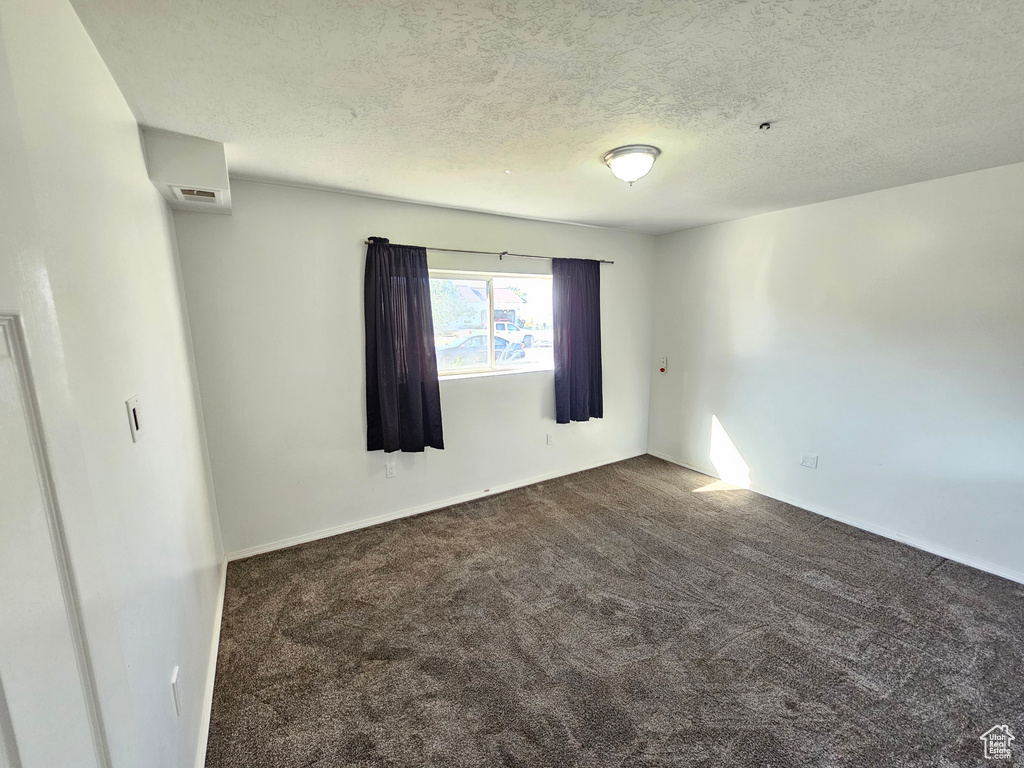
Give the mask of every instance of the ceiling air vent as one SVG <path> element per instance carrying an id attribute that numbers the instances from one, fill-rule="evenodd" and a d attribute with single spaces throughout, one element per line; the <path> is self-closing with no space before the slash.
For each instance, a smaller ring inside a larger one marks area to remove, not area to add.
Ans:
<path id="1" fill-rule="evenodd" d="M 148 174 L 155 187 L 173 209 L 197 212 L 231 214 L 231 193 L 223 144 L 191 136 L 144 128 L 142 132 Z"/>
<path id="2" fill-rule="evenodd" d="M 174 187 L 175 197 L 184 202 L 200 202 L 217 203 L 217 192 L 212 190 L 199 189 L 195 188 Z"/>

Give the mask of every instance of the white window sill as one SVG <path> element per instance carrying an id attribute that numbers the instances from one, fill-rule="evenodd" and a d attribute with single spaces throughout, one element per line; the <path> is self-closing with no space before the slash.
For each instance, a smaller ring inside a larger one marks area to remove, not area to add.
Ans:
<path id="1" fill-rule="evenodd" d="M 492 370 L 471 372 L 452 374 L 439 374 L 439 382 L 443 382 L 453 380 L 460 380 L 478 378 L 485 378 L 510 375 L 537 374 L 553 374 L 553 368 L 546 368 L 542 369 L 534 368 L 528 368 L 526 369 L 514 369 Z"/>

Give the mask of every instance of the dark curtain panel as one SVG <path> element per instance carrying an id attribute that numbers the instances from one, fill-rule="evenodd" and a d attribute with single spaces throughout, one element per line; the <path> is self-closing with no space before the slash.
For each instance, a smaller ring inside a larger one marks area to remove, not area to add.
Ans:
<path id="1" fill-rule="evenodd" d="M 603 417 L 600 300 L 600 262 L 592 260 L 554 258 L 553 263 L 553 290 L 556 422 L 563 423 L 586 420 Z"/>
<path id="2" fill-rule="evenodd" d="M 368 450 L 422 452 L 426 446 L 443 449 L 442 422 L 426 253 L 425 248 L 390 244 L 387 239 L 373 237 L 368 247 L 365 270 L 365 303 L 367 444 Z"/>

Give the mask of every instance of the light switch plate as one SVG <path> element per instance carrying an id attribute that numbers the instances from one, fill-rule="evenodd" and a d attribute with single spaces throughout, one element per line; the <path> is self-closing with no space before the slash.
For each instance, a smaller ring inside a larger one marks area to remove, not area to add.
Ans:
<path id="1" fill-rule="evenodd" d="M 174 701 L 176 716 L 180 717 L 180 697 L 178 680 L 179 674 L 179 667 L 175 666 L 172 671 L 171 682 L 172 693 Z"/>
<path id="2" fill-rule="evenodd" d="M 133 396 L 126 401 L 127 411 L 132 439 L 135 444 L 141 439 L 142 433 L 142 425 L 139 407 L 139 400 L 138 396 Z"/>

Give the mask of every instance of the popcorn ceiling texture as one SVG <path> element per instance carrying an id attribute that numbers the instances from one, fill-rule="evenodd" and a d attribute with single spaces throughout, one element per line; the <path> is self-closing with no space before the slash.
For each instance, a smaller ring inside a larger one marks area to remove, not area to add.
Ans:
<path id="1" fill-rule="evenodd" d="M 1019 0 L 696 0 L 689 2 L 494 0 L 490 2 L 282 0 L 71 0 L 142 124 L 226 142 L 233 175 L 315 185 L 457 207 L 663 232 L 1024 160 L 1020 129 L 1024 116 L 1024 19 Z M 603 152 L 619 144 L 654 143 L 665 151 L 650 176 L 631 189 L 613 178 L 601 162 Z M 757 131 L 764 120 L 774 121 L 770 132 Z"/>

